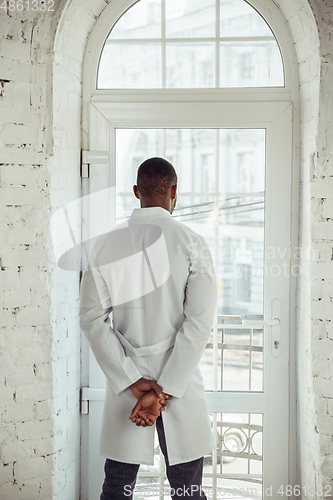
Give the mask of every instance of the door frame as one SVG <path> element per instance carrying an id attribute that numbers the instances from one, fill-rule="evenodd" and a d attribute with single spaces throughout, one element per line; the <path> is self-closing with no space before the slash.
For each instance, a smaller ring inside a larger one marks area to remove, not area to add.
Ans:
<path id="1" fill-rule="evenodd" d="M 272 0 L 247 0 L 267 21 L 278 41 L 283 58 L 286 86 L 282 88 L 220 89 L 200 90 L 196 89 L 164 90 L 96 90 L 96 79 L 99 57 L 106 37 L 114 23 L 126 9 L 133 4 L 135 0 L 115 0 L 107 5 L 89 35 L 84 59 L 82 93 L 82 150 L 91 150 L 89 129 L 92 106 L 96 112 L 98 106 L 105 101 L 115 112 L 118 105 L 126 102 L 136 106 L 138 110 L 150 103 L 183 103 L 200 102 L 213 105 L 217 103 L 238 103 L 255 102 L 261 104 L 267 102 L 276 103 L 293 103 L 292 161 L 291 182 L 291 249 L 298 248 L 299 198 L 299 165 L 300 161 L 299 144 L 300 131 L 299 108 L 299 87 L 297 59 L 292 39 L 284 17 Z M 289 462 L 292 466 L 289 471 L 288 484 L 297 485 L 296 424 L 296 363 L 290 363 L 289 417 Z M 296 361 L 296 303 L 297 279 L 290 279 L 289 300 L 289 309 L 291 313 L 289 319 L 289 348 L 290 360 Z M 88 451 L 83 442 L 81 450 L 82 466 L 81 470 L 82 482 L 82 499 L 86 500 L 86 484 L 87 472 L 84 458 Z M 82 179 L 82 196 L 89 193 L 89 179 Z M 89 385 L 87 370 L 83 367 L 81 379 L 82 386 Z M 83 341 L 82 346 L 83 366 L 88 354 L 88 348 Z M 87 433 L 87 420 L 82 416 L 82 434 Z M 290 267 L 297 264 L 296 255 L 291 251 Z M 108 137 L 112 141 L 112 133 Z"/>
<path id="2" fill-rule="evenodd" d="M 114 136 L 116 128 L 261 128 L 267 129 L 266 160 L 271 167 L 268 171 L 266 182 L 275 186 L 279 183 L 279 190 L 270 189 L 270 200 L 275 196 L 276 200 L 272 203 L 283 205 L 286 218 L 291 213 L 292 189 L 291 175 L 292 169 L 292 106 L 290 102 L 259 103 L 255 102 L 183 103 L 144 103 L 145 119 L 142 123 L 143 103 L 115 103 L 98 101 L 91 104 L 94 109 L 95 116 L 94 120 L 102 120 L 105 126 L 109 128 L 108 133 L 104 133 L 105 140 L 109 134 L 109 148 L 113 149 L 110 153 L 111 163 L 109 167 L 114 173 Z M 263 488 L 273 485 L 273 491 L 277 491 L 282 481 L 276 481 L 271 471 L 276 468 L 272 464 L 273 460 L 286 465 L 284 473 L 284 484 L 290 484 L 289 477 L 295 463 L 290 461 L 290 447 L 296 447 L 296 436 L 291 434 L 290 424 L 292 411 L 290 394 L 285 392 L 282 407 L 278 405 L 273 411 L 270 407 L 270 429 L 278 428 L 281 421 L 281 413 L 284 413 L 284 431 L 281 427 L 286 440 L 288 451 L 281 445 L 281 434 L 277 435 L 267 428 L 268 439 L 263 439 L 264 466 L 263 475 L 265 479 Z M 231 395 L 229 391 L 221 393 L 207 393 L 210 411 L 259 412 L 263 414 L 263 426 L 267 425 L 267 414 L 269 407 L 269 394 L 268 380 L 264 380 L 264 393 Z M 281 301 L 288 296 L 289 317 L 291 309 L 290 286 L 277 294 L 268 291 L 269 300 L 265 305 L 265 320 L 271 319 L 271 302 L 278 294 Z M 291 338 L 290 333 L 287 353 L 283 359 L 283 366 L 289 376 L 289 390 L 291 374 L 288 373 L 290 364 L 288 353 L 290 348 Z M 281 358 L 275 369 L 270 371 L 273 378 L 272 384 L 281 379 Z M 290 186 L 290 196 L 279 201 L 284 183 Z M 94 122 L 91 129 L 91 135 L 96 135 L 96 140 L 100 142 L 100 127 Z M 276 236 L 266 232 L 269 246 L 276 246 L 279 241 Z M 274 358 L 269 358 L 271 347 L 270 342 L 265 342 L 265 359 L 270 359 L 271 364 L 275 363 Z M 105 185 L 106 178 L 113 182 L 114 174 L 108 175 L 101 181 L 96 181 L 93 192 L 100 182 L 100 188 Z M 96 391 L 99 406 L 93 410 L 96 419 L 101 407 L 101 393 Z M 90 446 L 96 449 L 95 441 L 99 439 L 95 432 L 89 438 Z M 283 178 L 279 175 L 272 179 L 283 164 L 287 174 Z M 291 323 L 284 317 L 281 322 L 285 332 L 293 331 L 287 328 Z M 90 369 L 94 370 L 95 363 L 90 354 L 89 359 Z M 290 240 L 291 229 L 285 235 L 286 247 Z M 276 453 L 268 459 L 270 449 L 274 449 Z M 93 382 L 90 387 L 97 389 L 100 385 Z M 273 226 L 278 227 L 279 221 L 277 217 Z M 252 120 L 255 112 L 259 120 Z M 280 145 L 285 144 L 285 154 Z M 266 329 L 265 337 L 269 332 L 270 326 Z M 270 210 L 271 201 L 265 210 Z M 91 145 L 96 149 L 96 142 Z M 266 291 L 268 281 L 266 276 Z M 274 404 L 273 398 L 270 405 Z M 284 344 L 282 351 L 286 348 Z"/>

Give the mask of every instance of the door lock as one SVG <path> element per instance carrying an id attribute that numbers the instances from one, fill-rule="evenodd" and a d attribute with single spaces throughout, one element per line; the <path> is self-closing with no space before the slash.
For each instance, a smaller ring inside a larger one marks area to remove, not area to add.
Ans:
<path id="1" fill-rule="evenodd" d="M 269 320 L 248 320 L 246 319 L 242 320 L 242 325 L 247 325 L 253 328 L 258 328 L 267 326 L 271 326 L 271 350 L 272 356 L 277 357 L 280 355 L 280 300 L 275 298 L 272 302 L 271 317 L 275 319 Z"/>

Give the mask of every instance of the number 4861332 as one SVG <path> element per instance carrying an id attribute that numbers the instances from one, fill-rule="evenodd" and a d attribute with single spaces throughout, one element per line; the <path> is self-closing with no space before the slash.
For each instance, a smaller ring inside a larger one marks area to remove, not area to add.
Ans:
<path id="1" fill-rule="evenodd" d="M 54 11 L 54 0 L 3 0 L 0 6 L 1 9 L 7 10 L 11 12 L 16 11 L 21 11 L 25 10 L 30 11 L 41 11 L 39 12 L 48 11 Z"/>

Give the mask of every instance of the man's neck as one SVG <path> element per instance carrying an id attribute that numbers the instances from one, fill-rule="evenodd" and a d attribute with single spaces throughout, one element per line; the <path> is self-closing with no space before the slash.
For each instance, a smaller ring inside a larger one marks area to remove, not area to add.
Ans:
<path id="1" fill-rule="evenodd" d="M 159 207 L 160 207 L 170 212 L 167 203 L 160 202 L 162 201 L 160 200 L 140 200 L 140 208 Z"/>

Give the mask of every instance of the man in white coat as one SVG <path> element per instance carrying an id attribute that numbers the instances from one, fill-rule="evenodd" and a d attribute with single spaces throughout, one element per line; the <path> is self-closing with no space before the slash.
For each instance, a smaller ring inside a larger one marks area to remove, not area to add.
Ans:
<path id="1" fill-rule="evenodd" d="M 106 376 L 106 392 L 99 452 L 105 458 L 105 479 L 100 500 L 113 500 L 131 498 L 140 464 L 153 465 L 154 451 L 154 431 L 156 427 L 170 485 L 172 498 L 206 498 L 201 486 L 202 482 L 203 456 L 215 448 L 205 396 L 202 376 L 198 365 L 211 332 L 216 305 L 217 285 L 211 254 L 203 237 L 171 217 L 176 202 L 177 176 L 173 166 L 163 158 L 150 158 L 139 166 L 134 193 L 140 200 L 141 209 L 134 209 L 128 221 L 98 239 L 95 245 L 81 283 L 80 324 L 99 363 Z M 163 413 L 156 420 L 147 418 L 140 398 L 152 389 Z M 139 403 L 135 411 L 130 414 L 138 398 Z"/>

